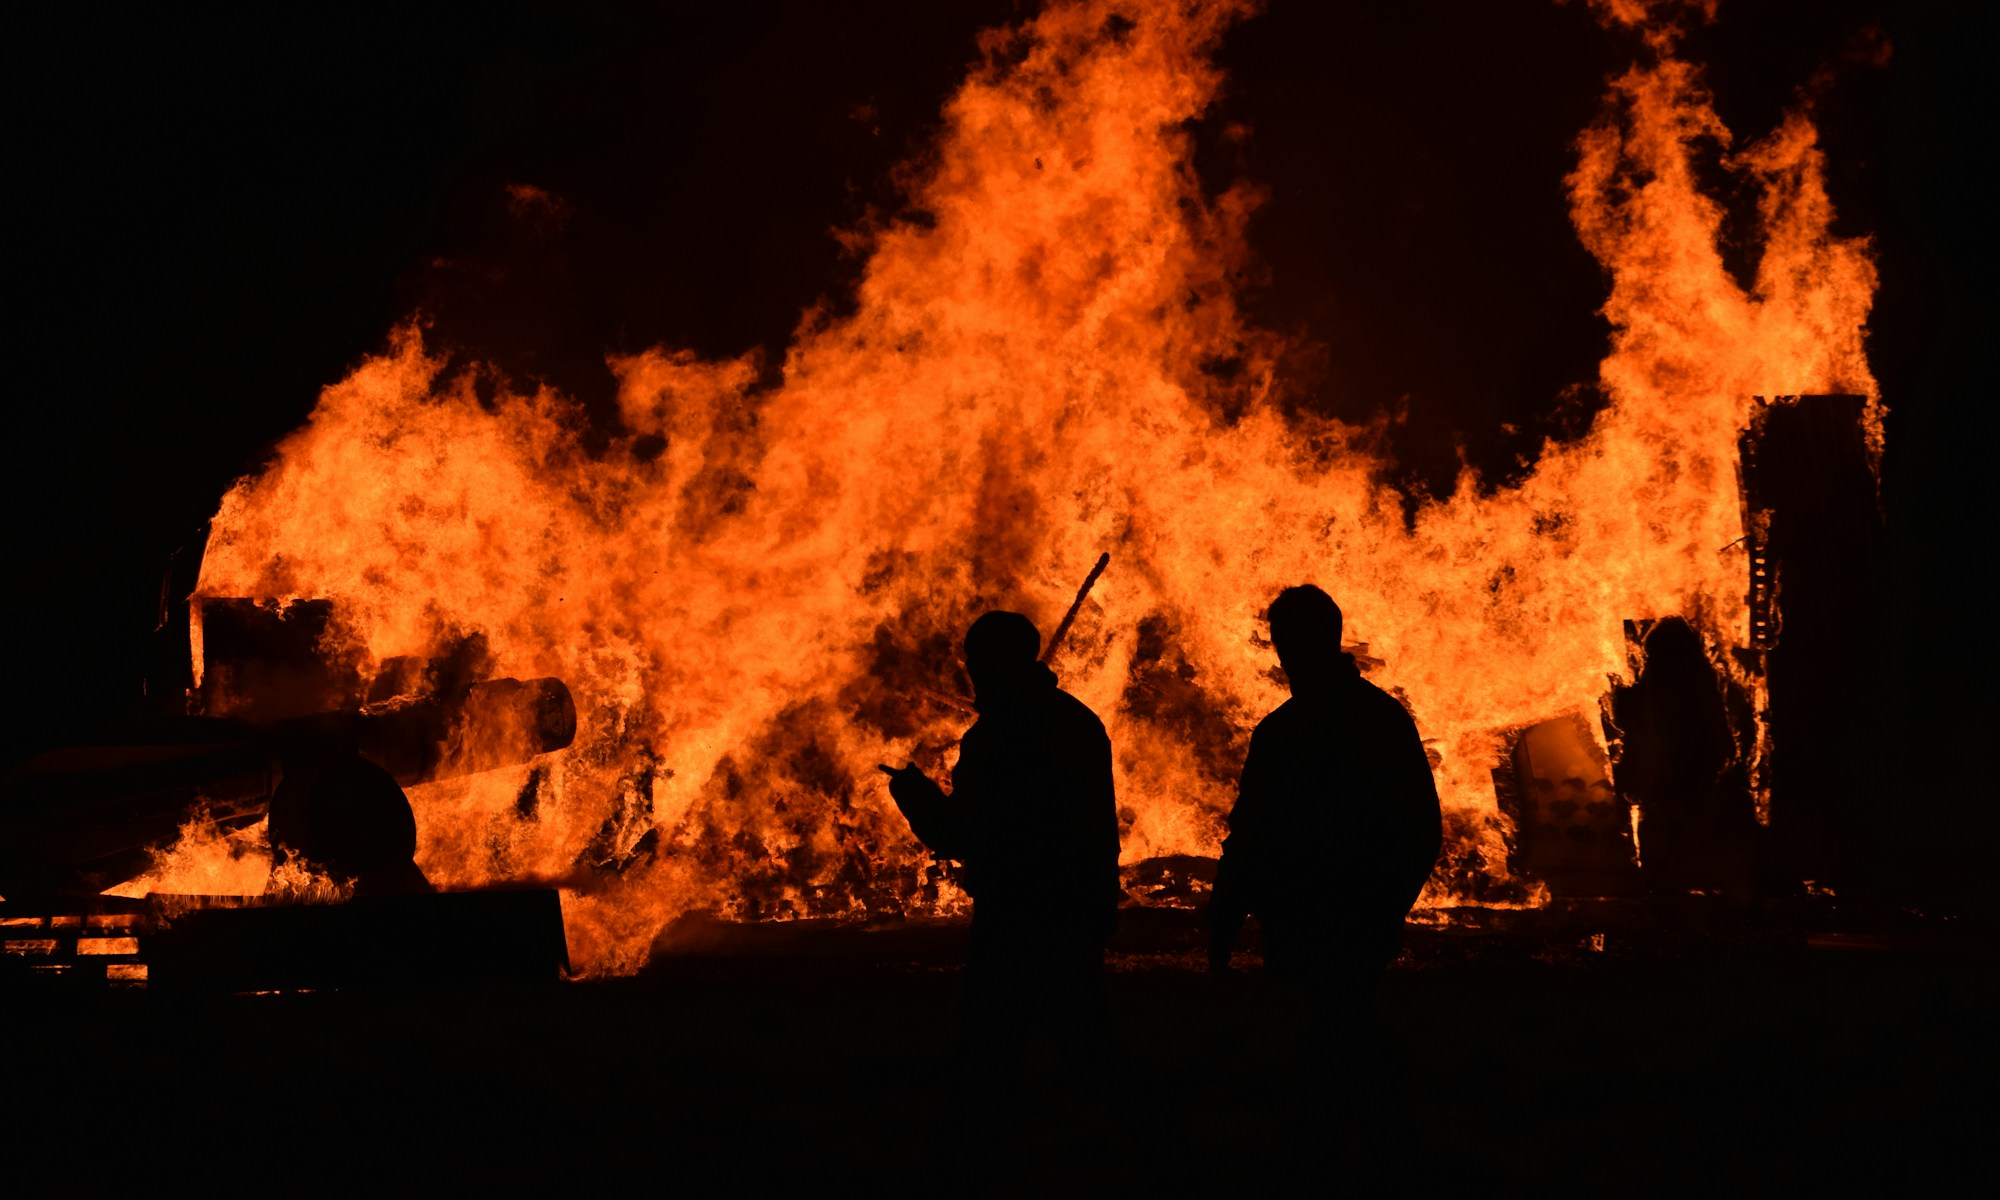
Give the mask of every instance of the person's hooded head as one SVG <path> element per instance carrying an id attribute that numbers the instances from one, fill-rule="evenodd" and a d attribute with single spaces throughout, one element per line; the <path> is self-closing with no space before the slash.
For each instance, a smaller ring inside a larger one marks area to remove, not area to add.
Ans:
<path id="1" fill-rule="evenodd" d="M 1340 608 L 1328 594 L 1312 584 L 1287 588 L 1269 605 L 1268 614 L 1271 638 L 1281 664 L 1294 691 L 1308 690 L 1353 673 L 1353 659 L 1341 650 L 1344 619 Z"/>
<path id="2" fill-rule="evenodd" d="M 1683 618 L 1671 617 L 1659 622 L 1645 638 L 1642 680 L 1688 679 L 1708 680 L 1713 678 L 1714 669 L 1707 656 L 1701 636 Z"/>
<path id="3" fill-rule="evenodd" d="M 979 617 L 968 630 L 964 640 L 965 663 L 978 701 L 988 702 L 1013 696 L 1035 687 L 1053 683 L 1053 675 L 1039 660 L 1041 637 L 1033 623 L 1023 614 L 1007 611 L 991 611 Z"/>

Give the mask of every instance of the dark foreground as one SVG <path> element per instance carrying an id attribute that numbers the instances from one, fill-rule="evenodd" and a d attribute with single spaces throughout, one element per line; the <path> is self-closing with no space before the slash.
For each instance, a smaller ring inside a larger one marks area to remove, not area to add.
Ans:
<path id="1" fill-rule="evenodd" d="M 964 1166 L 966 1104 L 951 1056 L 961 926 L 931 922 L 890 928 L 688 927 L 680 951 L 640 978 L 482 991 L 407 990 L 213 997 L 7 985 L 0 1141 L 10 1179 L 88 1193 L 122 1182 L 232 1194 L 404 1189 L 628 1188 L 746 1192 L 1177 1192 L 1281 1182 L 1291 1191 L 1447 1194 L 1664 1194 L 1747 1189 L 1886 1191 L 1988 1179 L 1996 1115 L 1995 943 L 1979 922 L 1819 909 L 1738 909 L 1693 897 L 1677 903 L 1584 904 L 1538 913 L 1465 913 L 1446 927 L 1416 928 L 1381 997 L 1392 1082 L 1352 1104 L 1342 1076 L 1301 1070 L 1299 1014 L 1253 967 L 1224 984 L 1202 975 L 1190 913 L 1131 911 L 1118 940 L 1109 991 L 1124 1060 L 1104 1089 L 1077 1086 L 1046 1053 L 1030 1057 L 1021 1123 L 1001 1160 Z"/>

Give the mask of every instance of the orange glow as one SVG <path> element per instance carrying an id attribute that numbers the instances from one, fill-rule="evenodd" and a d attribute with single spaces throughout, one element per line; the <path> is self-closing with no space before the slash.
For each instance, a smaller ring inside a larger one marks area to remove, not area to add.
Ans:
<path id="1" fill-rule="evenodd" d="M 80 955 L 115 955 L 136 954 L 139 950 L 137 937 L 115 937 L 78 938 L 75 951 Z"/>
<path id="2" fill-rule="evenodd" d="M 1270 400 L 1277 339 L 1243 324 L 1234 299 L 1254 197 L 1246 188 L 1203 199 L 1181 127 L 1215 95 L 1214 43 L 1251 5 L 1069 2 L 983 41 L 988 57 L 947 105 L 935 164 L 911 197 L 935 222 L 872 228 L 854 314 L 803 318 L 775 387 L 760 390 L 751 360 L 709 362 L 667 347 L 615 361 L 626 434 L 598 456 L 584 450 L 572 402 L 548 392 L 476 400 L 470 370 L 427 352 L 417 324 L 332 388 L 266 471 L 224 497 L 199 583 L 200 595 L 332 598 L 372 663 L 484 634 L 498 675 L 562 677 L 578 701 L 576 744 L 535 764 L 414 787 L 423 870 L 443 888 L 531 878 L 562 885 L 573 962 L 592 973 L 635 970 L 670 920 L 696 908 L 753 919 L 955 910 L 963 898 L 929 863 L 879 784 L 878 760 L 944 766 L 968 718 L 933 696 L 963 694 L 953 648 L 970 619 L 989 606 L 1020 608 L 1050 632 L 1101 550 L 1113 557 L 1051 665 L 1107 722 L 1116 748 L 1127 863 L 1167 854 L 1214 855 L 1250 726 L 1283 697 L 1257 614 L 1281 586 L 1315 580 L 1338 597 L 1380 683 L 1405 697 L 1438 761 L 1449 855 L 1421 903 L 1534 903 L 1539 885 L 1507 877 L 1504 821 L 1490 783 L 1506 731 L 1565 713 L 1590 713 L 1625 660 L 1622 619 L 1687 614 L 1723 666 L 1748 636 L 1735 441 L 1756 395 L 1875 391 L 1861 345 L 1875 279 L 1865 243 L 1834 237 L 1811 120 L 1801 112 L 1724 164 L 1762 194 L 1762 264 L 1746 290 L 1717 252 L 1721 206 L 1696 187 L 1695 145 L 1731 141 L 1664 25 L 1610 90 L 1567 181 L 1577 234 L 1609 272 L 1612 340 L 1599 380 L 1611 403 L 1579 441 L 1548 445 L 1520 487 L 1486 492 L 1469 473 L 1407 525 L 1360 428 L 1282 413 Z M 186 844 L 217 872 L 243 859 L 191 837 Z M 1643 3 L 1602 4 L 1608 23 L 1644 21 Z M 171 857 L 149 887 L 192 891 Z M 1245 364 L 1226 378 L 1201 369 L 1223 359 Z"/>
<path id="3" fill-rule="evenodd" d="M 183 825 L 171 851 L 151 871 L 108 890 L 107 894 L 137 899 L 152 893 L 230 895 L 256 894 L 264 890 L 272 869 L 262 821 L 249 829 L 233 832 L 220 829 L 204 811 Z"/>

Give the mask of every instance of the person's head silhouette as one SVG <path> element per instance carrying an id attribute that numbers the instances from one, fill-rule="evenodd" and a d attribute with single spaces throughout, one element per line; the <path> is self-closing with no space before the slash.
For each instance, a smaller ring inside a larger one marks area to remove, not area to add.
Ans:
<path id="1" fill-rule="evenodd" d="M 1644 675 L 1657 677 L 1678 676 L 1709 676 L 1713 670 L 1706 655 L 1700 635 L 1682 618 L 1672 617 L 1661 620 L 1644 640 Z"/>
<path id="2" fill-rule="evenodd" d="M 1315 686 L 1334 678 L 1343 664 L 1341 645 L 1344 615 L 1329 594 L 1310 584 L 1287 588 L 1269 605 L 1268 616 L 1271 638 L 1282 666 L 1294 691 Z"/>
<path id="3" fill-rule="evenodd" d="M 981 616 L 970 627 L 964 639 L 965 662 L 977 696 L 987 696 L 1015 690 L 1035 675 L 1041 643 L 1040 635 L 1032 622 L 1022 614 L 1008 611 L 992 611 Z"/>

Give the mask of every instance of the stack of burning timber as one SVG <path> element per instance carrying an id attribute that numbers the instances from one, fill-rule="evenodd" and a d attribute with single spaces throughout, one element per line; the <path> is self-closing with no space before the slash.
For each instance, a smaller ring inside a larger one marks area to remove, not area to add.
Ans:
<path id="1" fill-rule="evenodd" d="M 242 989 L 423 976 L 437 964 L 434 947 L 458 947 L 452 970 L 505 978 L 547 977 L 566 961 L 559 903 L 553 890 L 371 897 L 340 904 L 302 905 L 264 897 L 113 897 L 100 894 L 139 875 L 197 813 L 226 830 L 261 820 L 284 776 L 282 746 L 309 739 L 360 755 L 403 786 L 515 765 L 571 745 L 578 714 L 561 679 L 482 678 L 476 638 L 433 660 L 388 658 L 364 678 L 329 602 L 206 598 L 186 611 L 199 669 L 187 675 L 185 713 L 45 751 L 12 768 L 0 812 L 0 883 L 8 948 L 51 967 L 114 981 L 153 969 L 152 982 L 183 981 Z M 1630 682 L 1614 679 L 1602 705 L 1602 741 L 1577 713 L 1514 730 L 1493 784 L 1514 828 L 1508 874 L 1545 883 L 1558 895 L 1753 888 L 1787 878 L 1849 881 L 1868 870 L 1868 794 L 1885 767 L 1863 698 L 1885 694 L 1881 666 L 1849 654 L 1853 616 L 1877 605 L 1884 542 L 1859 396 L 1808 396 L 1765 403 L 1740 444 L 1752 644 L 1723 661 L 1690 620 L 1669 616 L 1626 621 Z M 1127 867 L 1127 884 L 1139 904 L 1199 903 L 1213 860 L 1184 855 L 1156 857 Z M 1102 557 L 1049 645 L 1059 645 L 1106 561 Z"/>
<path id="2" fill-rule="evenodd" d="M 317 599 L 281 604 L 226 598 L 203 600 L 189 613 L 202 649 L 197 685 L 185 691 L 187 715 L 164 716 L 43 751 L 10 770 L 0 814 L 0 884 L 9 951 L 39 957 L 38 966 L 100 978 L 182 979 L 241 988 L 304 986 L 377 977 L 425 977 L 448 964 L 450 974 L 548 975 L 564 961 L 560 908 L 553 890 L 381 897 L 336 904 L 298 904 L 299 897 L 151 897 L 134 901 L 100 894 L 141 875 L 189 822 L 203 818 L 228 831 L 263 820 L 284 776 L 287 749 L 307 744 L 366 759 L 403 787 L 517 764 L 570 745 L 577 723 L 571 695 L 561 679 L 471 679 L 476 653 L 445 662 L 389 661 L 367 681 L 339 651 L 335 607 Z M 453 947 L 446 965 L 423 947 Z"/>

